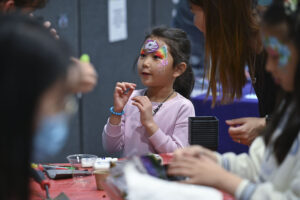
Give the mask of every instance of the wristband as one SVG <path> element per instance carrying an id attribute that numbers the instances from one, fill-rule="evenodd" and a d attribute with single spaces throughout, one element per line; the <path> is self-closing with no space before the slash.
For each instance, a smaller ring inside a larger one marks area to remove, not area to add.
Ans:
<path id="1" fill-rule="evenodd" d="M 115 115 L 120 116 L 124 114 L 125 113 L 123 109 L 122 112 L 119 113 L 114 111 L 114 107 L 113 106 L 110 108 L 110 112 Z"/>

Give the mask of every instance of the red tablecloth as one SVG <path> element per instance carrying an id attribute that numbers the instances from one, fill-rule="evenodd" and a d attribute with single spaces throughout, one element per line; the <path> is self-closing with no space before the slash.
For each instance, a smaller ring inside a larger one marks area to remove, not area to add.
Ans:
<path id="1" fill-rule="evenodd" d="M 96 185 L 95 178 L 93 174 L 92 176 L 90 176 L 84 177 L 84 182 L 75 182 L 71 179 L 53 180 L 49 179 L 50 184 L 51 184 L 49 192 L 50 193 L 50 197 L 53 198 L 57 197 L 61 192 L 65 193 L 69 199 L 74 200 L 109 200 L 109 198 L 106 193 L 105 191 L 101 191 L 97 190 Z M 36 200 L 45 199 L 46 196 L 44 191 L 42 190 L 38 184 L 32 181 L 31 186 L 32 190 L 31 194 L 31 198 L 32 200 Z M 164 164 L 169 163 L 169 162 L 172 157 L 170 154 L 164 154 L 160 156 L 164 157 L 163 158 L 163 162 Z M 224 197 L 224 200 L 233 200 L 235 199 L 231 196 L 227 194 L 223 193 Z"/>
<path id="2" fill-rule="evenodd" d="M 57 197 L 61 192 L 64 192 L 69 199 L 74 200 L 109 200 L 108 196 L 106 195 L 105 191 L 101 191 L 97 190 L 96 185 L 95 178 L 92 174 L 92 176 L 88 176 L 84 178 L 85 183 L 84 181 L 83 183 L 79 182 L 74 182 L 73 179 L 51 180 L 50 181 L 51 186 L 50 187 L 49 194 L 50 192 L 50 197 L 53 198 Z M 32 200 L 36 200 L 45 199 L 46 195 L 44 191 L 42 191 L 40 187 L 37 183 L 33 182 L 32 183 L 32 193 L 31 198 Z"/>

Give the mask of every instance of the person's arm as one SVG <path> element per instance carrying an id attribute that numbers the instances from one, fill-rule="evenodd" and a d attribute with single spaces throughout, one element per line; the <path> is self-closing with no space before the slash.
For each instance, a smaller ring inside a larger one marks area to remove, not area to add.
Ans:
<path id="1" fill-rule="evenodd" d="M 126 115 L 131 113 L 125 113 L 126 107 L 126 105 L 130 97 L 133 93 L 136 86 L 137 85 L 133 83 L 121 82 L 117 82 L 115 87 L 114 96 L 114 106 L 110 108 L 111 114 L 111 115 L 106 124 L 103 130 L 102 137 L 102 143 L 104 147 L 105 150 L 109 152 L 118 152 L 122 150 L 123 150 L 124 146 L 125 134 L 124 126 L 126 118 Z"/>
<path id="2" fill-rule="evenodd" d="M 262 137 L 258 137 L 253 143 L 250 147 L 249 151 L 249 155 L 245 153 L 237 155 L 233 153 L 226 153 L 222 155 L 216 153 L 218 161 L 219 164 L 228 171 L 229 171 L 242 177 L 254 181 L 257 177 L 259 173 L 261 164 L 262 163 L 263 155 L 265 151 L 265 145 Z"/>
<path id="3" fill-rule="evenodd" d="M 209 158 L 214 162 L 221 166 L 226 170 L 234 173 L 244 178 L 252 180 L 256 179 L 260 170 L 260 167 L 262 162 L 263 156 L 265 149 L 265 145 L 262 138 L 260 137 L 255 140 L 251 146 L 249 151 L 249 155 L 245 153 L 237 155 L 232 153 L 219 154 L 199 145 L 193 145 L 186 148 L 176 150 L 173 155 L 173 161 L 176 162 L 181 159 L 185 157 L 190 157 L 199 158 L 202 156 Z"/>
<path id="4" fill-rule="evenodd" d="M 291 183 L 285 183 L 290 186 L 286 187 L 289 189 L 283 191 L 281 190 L 271 182 L 257 183 L 251 182 L 247 180 L 243 180 L 239 185 L 234 195 L 237 200 L 263 200 L 267 199 L 286 200 L 299 200 L 300 198 L 300 185 L 299 187 L 300 179 L 300 162 L 296 163 L 292 173 L 298 171 L 295 176 L 290 176 L 290 179 L 292 179 Z M 276 180 L 279 181 L 284 181 L 284 177 L 282 180 Z M 284 183 L 281 183 L 281 185 L 284 184 Z M 300 158 L 298 158 L 298 162 L 299 160 Z"/>
<path id="5" fill-rule="evenodd" d="M 72 57 L 71 60 L 74 64 L 69 68 L 68 73 L 68 82 L 71 92 L 76 93 L 85 93 L 89 92 L 93 90 L 97 83 L 98 76 L 92 64 L 88 62 L 80 61 L 79 59 Z"/>
<path id="6" fill-rule="evenodd" d="M 296 147 L 299 145 L 299 137 L 297 142 L 295 141 L 290 152 L 287 156 L 284 161 L 281 165 L 274 168 L 276 174 L 268 181 L 260 183 L 255 183 L 253 180 L 252 182 L 245 180 L 239 186 L 235 194 L 237 200 L 243 199 L 248 200 L 262 200 L 266 199 L 287 200 L 300 200 L 300 148 Z M 262 170 L 262 174 L 263 173 L 270 170 Z"/>
<path id="7" fill-rule="evenodd" d="M 157 152 L 159 153 L 174 152 L 176 149 L 185 147 L 189 145 L 188 140 L 188 117 L 192 117 L 196 115 L 195 114 L 194 108 L 191 102 L 187 103 L 189 104 L 184 104 L 180 109 L 178 113 L 178 117 L 174 126 L 174 130 L 172 135 L 168 135 L 165 133 L 160 129 L 157 130 L 149 139 Z"/>
<path id="8" fill-rule="evenodd" d="M 124 126 L 125 118 L 123 115 L 121 121 L 119 124 L 115 125 L 112 124 L 108 121 L 111 119 L 108 119 L 107 123 L 104 128 L 102 134 L 102 144 L 104 148 L 107 152 L 119 152 L 123 150 L 124 146 L 124 140 L 125 136 L 124 131 Z"/>
<path id="9" fill-rule="evenodd" d="M 204 155 L 197 158 L 190 156 L 183 156 L 170 163 L 168 170 L 168 175 L 176 175 L 188 177 L 189 178 L 181 182 L 191 184 L 204 185 L 217 188 L 223 191 L 235 196 L 236 200 L 263 200 L 267 199 L 286 200 L 295 200 L 300 198 L 300 192 L 299 188 L 300 178 L 300 158 L 295 158 L 297 161 L 291 172 L 292 174 L 290 178 L 287 182 L 286 190 L 281 190 L 272 182 L 255 183 L 234 174 L 225 170 L 225 169 L 216 164 L 213 160 Z M 281 180 L 272 180 L 275 181 L 285 181 L 286 176 Z M 279 185 L 283 185 L 285 183 L 279 183 Z M 293 174 L 293 173 L 297 172 L 294 176 Z"/>
<path id="10" fill-rule="evenodd" d="M 219 165 L 213 160 L 205 155 L 201 155 L 197 157 L 189 156 L 185 155 L 172 161 L 169 165 L 167 173 L 170 175 L 189 177 L 183 181 L 181 181 L 182 183 L 191 184 L 204 185 L 212 187 L 217 188 L 232 195 L 234 195 L 242 180 L 240 177 L 234 174 L 227 171 Z"/>

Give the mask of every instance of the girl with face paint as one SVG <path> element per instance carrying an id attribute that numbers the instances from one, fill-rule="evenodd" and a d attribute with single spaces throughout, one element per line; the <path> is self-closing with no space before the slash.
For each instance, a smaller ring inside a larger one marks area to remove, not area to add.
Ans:
<path id="1" fill-rule="evenodd" d="M 178 148 L 188 146 L 188 118 L 195 115 L 193 106 L 189 99 L 194 83 L 194 78 L 193 73 L 189 64 L 190 50 L 190 43 L 185 32 L 178 29 L 160 27 L 154 29 L 146 37 L 141 49 L 137 64 L 138 73 L 145 88 L 140 90 L 135 90 L 136 84 L 132 83 L 122 82 L 117 83 L 114 94 L 114 104 L 110 110 L 112 114 L 104 128 L 103 133 L 103 144 L 106 150 L 110 152 L 114 152 L 123 151 L 123 156 L 129 156 L 135 154 L 140 155 L 150 153 L 165 153 L 172 152 Z"/>
<path id="2" fill-rule="evenodd" d="M 168 173 L 172 175 L 178 175 L 190 177 L 184 182 L 188 183 L 206 185 L 218 188 L 234 195 L 237 200 L 284 199 L 300 199 L 300 99 L 300 66 L 299 62 L 300 54 L 300 42 L 299 38 L 300 30 L 300 9 L 298 1 L 290 0 L 276 0 L 268 9 L 264 15 L 262 23 L 263 37 L 264 45 L 268 53 L 268 58 L 266 68 L 272 75 L 276 82 L 285 92 L 271 122 L 268 126 L 264 133 L 253 142 L 250 148 L 249 154 L 236 155 L 229 153 L 221 155 L 199 146 L 193 146 L 189 148 L 175 152 L 173 161 L 169 168 Z"/>

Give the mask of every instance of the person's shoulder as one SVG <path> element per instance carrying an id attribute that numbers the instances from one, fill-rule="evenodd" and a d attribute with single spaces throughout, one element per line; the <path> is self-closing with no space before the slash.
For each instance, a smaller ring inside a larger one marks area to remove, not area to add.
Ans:
<path id="1" fill-rule="evenodd" d="M 190 99 L 188 99 L 183 96 L 179 93 L 177 91 L 177 96 L 175 98 L 176 101 L 181 102 L 181 104 L 193 105 Z"/>
<path id="2" fill-rule="evenodd" d="M 174 102 L 176 106 L 186 108 L 194 108 L 193 103 L 188 99 L 183 96 L 177 92 L 177 96 L 174 98 Z"/>

